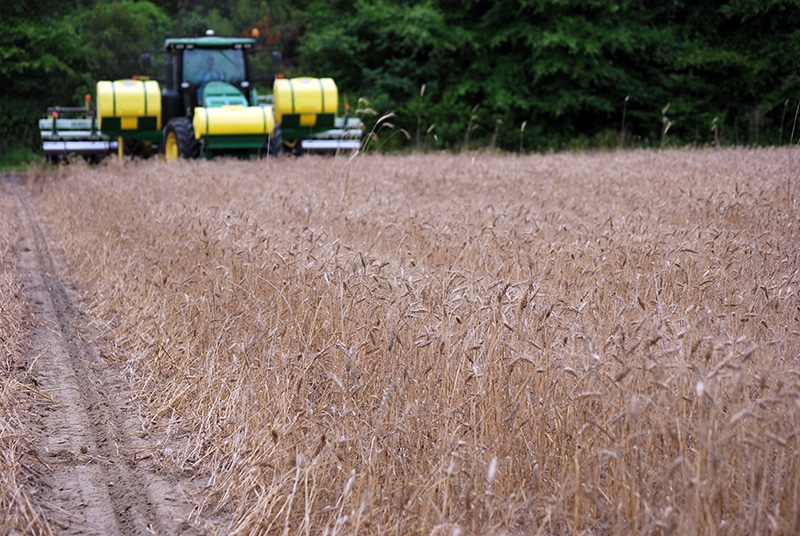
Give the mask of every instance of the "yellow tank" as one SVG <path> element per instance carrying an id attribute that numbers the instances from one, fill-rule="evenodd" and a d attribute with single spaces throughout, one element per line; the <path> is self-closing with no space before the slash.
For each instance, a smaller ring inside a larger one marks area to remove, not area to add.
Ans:
<path id="1" fill-rule="evenodd" d="M 293 79 L 276 79 L 273 86 L 275 118 L 282 128 L 313 127 L 333 127 L 338 107 L 338 89 L 333 79 L 329 78 L 295 78 Z"/>
<path id="2" fill-rule="evenodd" d="M 159 85 L 157 81 L 149 80 L 119 80 L 115 81 L 98 81 L 97 86 L 97 100 L 98 126 L 101 131 L 149 131 L 161 129 L 161 98 Z"/>
<path id="3" fill-rule="evenodd" d="M 197 139 L 207 135 L 271 135 L 275 124 L 272 109 L 268 107 L 254 106 L 229 105 L 216 108 L 195 108 L 193 122 L 195 133 Z"/>

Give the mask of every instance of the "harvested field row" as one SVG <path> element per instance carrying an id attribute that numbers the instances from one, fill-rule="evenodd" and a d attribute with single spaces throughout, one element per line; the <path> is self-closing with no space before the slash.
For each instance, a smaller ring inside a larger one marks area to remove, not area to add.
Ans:
<path id="1" fill-rule="evenodd" d="M 230 533 L 510 534 L 615 533 L 798 533 L 800 522 L 800 316 L 797 293 L 800 221 L 796 151 L 784 149 L 539 155 L 522 157 L 488 155 L 275 159 L 269 161 L 113 162 L 94 168 L 75 166 L 37 181 L 36 209 L 47 218 L 51 244 L 65 252 L 69 266 L 67 277 L 83 288 L 84 307 L 108 338 L 103 352 L 127 367 L 148 432 L 161 439 L 154 451 L 160 463 L 192 475 L 208 492 L 195 512 Z"/>
<path id="2" fill-rule="evenodd" d="M 3 362 L 0 366 L 0 533 L 45 533 L 47 526 L 29 493 L 28 481 L 36 479 L 38 475 L 31 463 L 29 453 L 32 448 L 33 436 L 25 425 L 25 408 L 30 400 L 38 395 L 30 377 L 31 358 L 25 348 L 25 338 L 26 325 L 30 320 L 30 305 L 22 291 L 22 282 L 17 266 L 17 255 L 20 247 L 17 230 L 20 225 L 12 197 L 5 195 L 8 183 L 18 179 L 4 174 L 0 179 L 0 242 L 0 358 Z"/>

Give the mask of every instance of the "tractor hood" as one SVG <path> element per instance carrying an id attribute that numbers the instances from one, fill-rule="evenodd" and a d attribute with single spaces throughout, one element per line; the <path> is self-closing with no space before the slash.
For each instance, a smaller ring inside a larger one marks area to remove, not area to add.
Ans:
<path id="1" fill-rule="evenodd" d="M 209 108 L 215 108 L 224 106 L 235 105 L 248 106 L 248 100 L 240 90 L 230 83 L 219 81 L 212 81 L 204 85 L 202 89 L 202 106 Z"/>

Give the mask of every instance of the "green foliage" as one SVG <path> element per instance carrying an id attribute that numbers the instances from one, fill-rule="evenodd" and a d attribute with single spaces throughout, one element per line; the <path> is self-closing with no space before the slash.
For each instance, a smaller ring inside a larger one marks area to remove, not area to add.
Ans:
<path id="1" fill-rule="evenodd" d="M 88 81 L 88 67 L 79 37 L 71 25 L 42 12 L 35 12 L 37 23 L 27 18 L 31 13 L 17 14 L 18 12 L 5 7 L 7 17 L 0 18 L 0 140 L 21 140 L 29 145 L 34 145 L 38 136 L 36 121 L 44 112 L 47 106 L 64 98 L 72 99 Z"/>
<path id="2" fill-rule="evenodd" d="M 120 0 L 109 3 L 99 2 L 86 11 L 77 12 L 70 18 L 82 41 L 90 67 L 92 80 L 119 79 L 128 78 L 137 73 L 141 74 L 139 63 L 139 56 L 146 51 L 158 50 L 166 37 L 171 33 L 171 21 L 165 13 L 149 1 Z"/>
<path id="3" fill-rule="evenodd" d="M 670 102 L 670 139 L 706 145 L 718 139 L 728 143 L 776 143 L 787 98 L 800 98 L 799 46 L 800 11 L 797 1 L 720 0 L 699 4 L 683 0 L 673 2 L 618 0 L 512 0 L 504 2 L 473 0 L 427 0 L 417 1 L 355 0 L 334 2 L 310 2 L 305 11 L 307 31 L 301 48 L 303 65 L 309 72 L 333 74 L 341 85 L 368 98 L 380 112 L 396 110 L 398 125 L 415 133 L 418 124 L 435 125 L 439 139 L 446 147 L 463 148 L 472 108 L 479 104 L 471 139 L 513 150 L 520 147 L 550 149 L 584 146 L 609 143 L 620 130 L 622 109 L 627 97 L 626 140 L 644 146 L 659 146 L 663 128 L 661 110 Z M 423 83 L 429 90 L 420 109 L 418 92 Z M 519 136 L 523 121 L 529 127 Z"/>
<path id="4" fill-rule="evenodd" d="M 42 156 L 29 146 L 17 140 L 0 140 L 0 171 L 15 170 L 22 170 L 30 164 L 34 162 L 42 160 Z"/>
<path id="5" fill-rule="evenodd" d="M 789 142 L 800 90 L 800 0 L 712 0 L 700 3 L 689 0 L 504 0 L 235 0 L 224 4 L 208 0 L 116 0 L 112 2 L 75 0 L 0 5 L 0 127 L 3 137 L 35 141 L 35 120 L 50 104 L 77 104 L 97 79 L 123 78 L 139 72 L 138 57 L 145 50 L 160 50 L 165 36 L 200 35 L 210 27 L 220 35 L 248 36 L 255 27 L 261 52 L 252 59 L 257 74 L 272 73 L 271 50 L 283 52 L 285 75 L 333 76 L 343 97 L 356 109 L 368 106 L 377 114 L 364 116 L 370 129 L 382 114 L 394 113 L 374 147 L 427 150 L 495 147 L 512 151 L 604 147 L 625 143 L 630 146 L 659 147 L 663 141 L 678 144 L 768 144 Z M 162 77 L 156 67 L 149 75 Z"/>

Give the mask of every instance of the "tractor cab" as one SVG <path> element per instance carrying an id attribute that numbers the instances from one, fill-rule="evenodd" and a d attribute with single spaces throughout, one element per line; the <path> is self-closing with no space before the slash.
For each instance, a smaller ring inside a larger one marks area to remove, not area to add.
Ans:
<path id="1" fill-rule="evenodd" d="M 165 124 L 174 117 L 193 115 L 193 110 L 198 107 L 217 107 L 235 104 L 246 106 L 257 104 L 257 96 L 252 86 L 249 59 L 247 53 L 254 47 L 254 40 L 246 38 L 231 38 L 209 35 L 204 37 L 167 39 L 165 43 L 165 50 L 167 55 L 163 118 Z"/>

